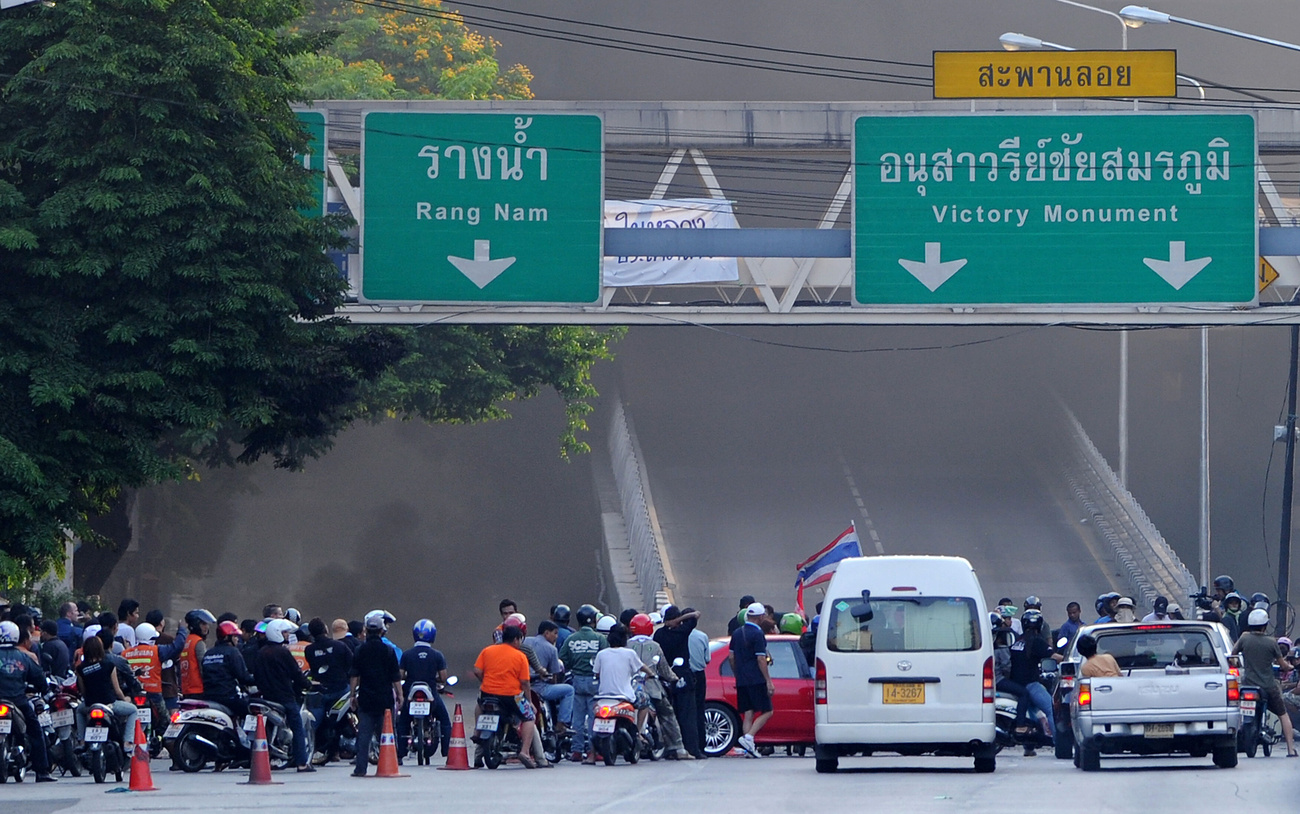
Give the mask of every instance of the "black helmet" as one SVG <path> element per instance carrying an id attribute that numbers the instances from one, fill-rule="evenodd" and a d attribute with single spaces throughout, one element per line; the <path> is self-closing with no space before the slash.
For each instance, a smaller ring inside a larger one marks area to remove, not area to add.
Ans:
<path id="1" fill-rule="evenodd" d="M 1043 622 L 1043 617 L 1040 611 L 1034 610 L 1027 610 L 1021 617 L 1022 626 L 1025 630 L 1036 629 L 1041 629 Z"/>
<path id="2" fill-rule="evenodd" d="M 552 618 L 557 624 L 564 625 L 568 625 L 571 618 L 571 610 L 569 606 L 564 604 L 560 604 L 555 606 L 552 612 Z"/>
<path id="3" fill-rule="evenodd" d="M 210 625 L 215 624 L 216 618 L 207 609 L 193 609 L 185 615 L 184 620 L 188 630 L 195 635 L 204 635 L 199 626 L 202 622 Z"/>
<path id="4" fill-rule="evenodd" d="M 1212 584 L 1214 588 L 1223 590 L 1225 594 L 1233 591 L 1235 586 L 1232 578 L 1227 575 L 1220 575 L 1214 579 Z"/>
<path id="5" fill-rule="evenodd" d="M 1042 603 L 1038 596 L 1030 595 L 1025 600 L 1024 605 L 1026 609 L 1037 609 L 1041 611 Z"/>
<path id="6" fill-rule="evenodd" d="M 1267 610 L 1271 603 L 1270 599 L 1267 594 L 1260 592 L 1256 592 L 1250 596 L 1250 604 L 1253 609 L 1262 609 Z"/>
<path id="7" fill-rule="evenodd" d="M 1231 601 L 1235 600 L 1239 602 L 1244 606 L 1246 603 L 1245 597 L 1236 591 L 1232 591 L 1224 597 L 1224 605 Z"/>
<path id="8" fill-rule="evenodd" d="M 577 621 L 580 626 L 594 626 L 599 615 L 598 609 L 589 604 L 584 604 L 576 611 L 576 617 Z"/>

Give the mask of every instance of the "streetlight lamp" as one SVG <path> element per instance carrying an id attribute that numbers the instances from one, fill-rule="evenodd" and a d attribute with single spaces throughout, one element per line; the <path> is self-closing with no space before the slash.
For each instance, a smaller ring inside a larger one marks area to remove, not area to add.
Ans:
<path id="1" fill-rule="evenodd" d="M 1291 524 L 1294 481 L 1294 463 L 1296 440 L 1296 370 L 1300 363 L 1300 326 L 1292 326 L 1288 394 L 1288 412 L 1286 424 L 1286 446 L 1279 548 L 1278 600 L 1285 610 L 1289 592 Z M 1131 5 L 1121 9 L 1119 14 L 1129 28 L 1139 28 L 1147 24 L 1163 24 L 1176 23 L 1299 52 L 1300 45 L 1176 16 L 1141 6 Z M 1208 529 L 1207 508 L 1202 507 L 1202 580 L 1209 575 L 1205 561 L 1208 557 Z M 1207 394 L 1203 381 L 1202 394 L 1203 431 L 1203 484 L 1208 476 L 1204 462 L 1208 443 L 1204 438 Z M 1286 613 L 1284 609 L 1276 625 L 1276 634 L 1285 635 Z M 1206 375 L 1204 327 L 1202 346 L 1203 353 L 1202 372 Z M 1208 494 L 1202 494 L 1203 503 L 1208 499 Z"/>
<path id="2" fill-rule="evenodd" d="M 1130 5 L 1124 7 L 1118 13 L 1127 27 L 1136 29 L 1148 24 L 1163 24 L 1176 23 L 1237 37 L 1260 43 L 1300 52 L 1300 45 L 1273 39 L 1203 22 L 1180 17 L 1155 10 L 1142 6 Z"/>

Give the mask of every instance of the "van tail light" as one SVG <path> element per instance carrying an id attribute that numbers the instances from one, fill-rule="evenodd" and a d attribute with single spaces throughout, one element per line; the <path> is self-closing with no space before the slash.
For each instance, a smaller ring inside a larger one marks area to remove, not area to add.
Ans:
<path id="1" fill-rule="evenodd" d="M 984 663 L 982 688 L 983 694 L 983 703 L 988 704 L 994 703 L 995 695 L 994 666 L 993 658 L 989 657 Z"/>
<path id="2" fill-rule="evenodd" d="M 1076 695 L 1079 708 L 1090 708 L 1092 695 L 1090 682 L 1080 682 Z"/>
<path id="3" fill-rule="evenodd" d="M 827 684 L 826 669 L 823 661 L 818 657 L 815 666 L 814 697 L 815 705 L 825 705 L 827 702 Z"/>
<path id="4" fill-rule="evenodd" d="M 91 710 L 89 714 L 90 719 L 98 721 L 102 721 L 105 717 L 105 713 L 103 709 L 96 708 Z"/>

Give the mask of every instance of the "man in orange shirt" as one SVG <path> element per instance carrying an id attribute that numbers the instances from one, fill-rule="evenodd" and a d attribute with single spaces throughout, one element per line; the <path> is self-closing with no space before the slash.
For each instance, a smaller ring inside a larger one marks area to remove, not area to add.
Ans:
<path id="1" fill-rule="evenodd" d="M 480 681 L 481 697 L 495 697 L 499 703 L 500 714 L 522 719 L 520 726 L 521 744 L 532 744 L 535 725 L 535 713 L 527 699 L 530 688 L 530 672 L 527 658 L 520 648 L 523 636 L 522 631 L 517 626 L 505 626 L 502 632 L 503 642 L 486 647 L 479 655 L 473 667 L 474 674 Z M 537 764 L 528 756 L 526 746 L 518 756 L 521 763 L 528 768 L 536 768 Z"/>

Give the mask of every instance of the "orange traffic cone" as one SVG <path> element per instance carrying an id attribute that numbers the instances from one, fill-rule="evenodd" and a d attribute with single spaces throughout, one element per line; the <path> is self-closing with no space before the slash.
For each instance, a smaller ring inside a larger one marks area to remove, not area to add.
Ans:
<path id="1" fill-rule="evenodd" d="M 250 759 L 250 773 L 248 781 L 242 784 L 255 785 L 274 785 L 283 784 L 272 780 L 268 747 L 264 716 L 260 712 L 257 716 L 257 722 L 255 734 L 252 744 Z"/>
<path id="2" fill-rule="evenodd" d="M 141 723 L 137 719 L 130 769 L 129 791 L 138 791 L 145 792 L 158 790 L 153 784 L 149 762 L 148 745 L 142 729 Z"/>
<path id="3" fill-rule="evenodd" d="M 450 770 L 470 770 L 471 766 L 468 759 L 468 752 L 465 734 L 461 704 L 456 704 L 454 712 L 453 723 L 449 745 L 449 752 L 445 765 L 438 768 Z"/>
<path id="4" fill-rule="evenodd" d="M 376 777 L 410 777 L 399 772 L 398 762 L 391 710 L 385 710 L 383 728 L 380 737 L 379 758 Z"/>

